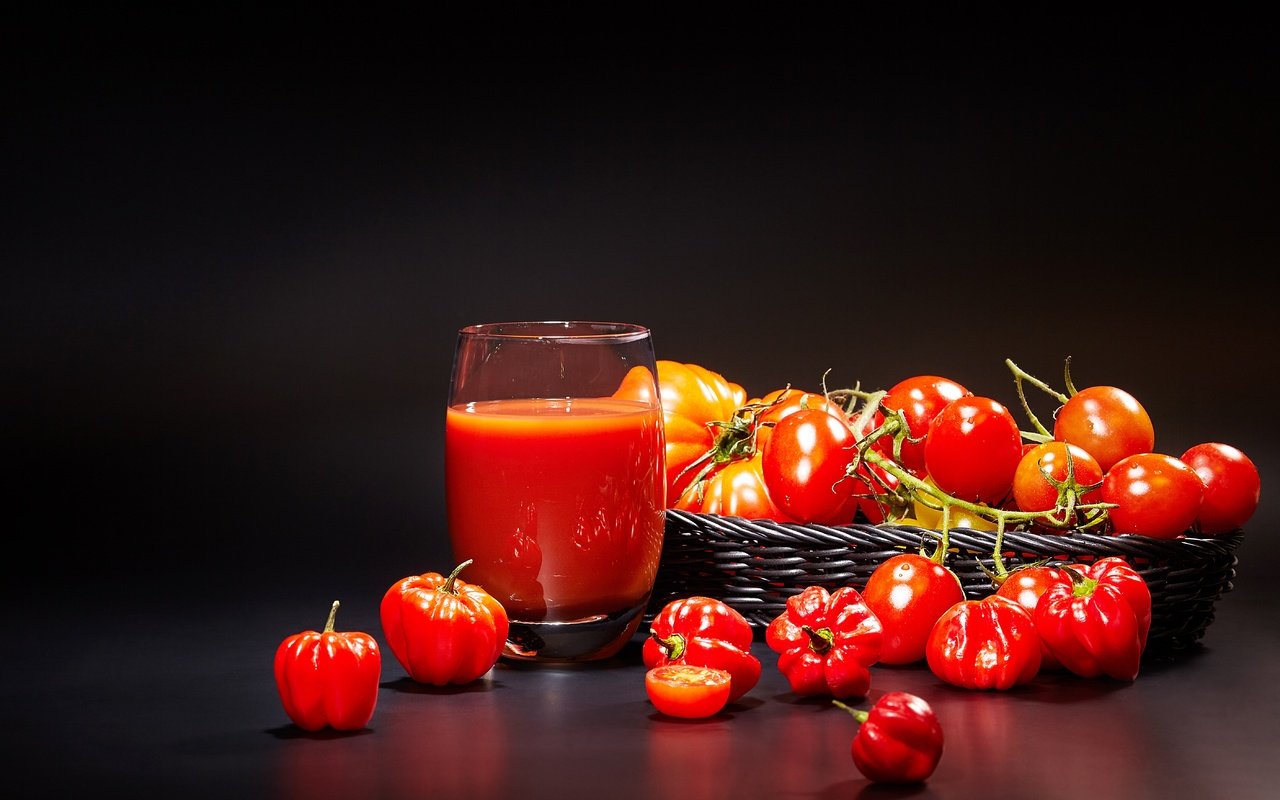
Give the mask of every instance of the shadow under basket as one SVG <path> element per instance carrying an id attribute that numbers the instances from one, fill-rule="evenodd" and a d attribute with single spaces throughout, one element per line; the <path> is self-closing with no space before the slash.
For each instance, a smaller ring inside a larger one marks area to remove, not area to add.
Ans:
<path id="1" fill-rule="evenodd" d="M 665 541 L 655 588 L 646 611 L 646 623 L 670 600 L 696 595 L 715 597 L 741 613 L 758 632 L 785 610 L 786 600 L 812 584 L 832 590 L 849 585 L 862 592 L 874 568 L 896 554 L 932 547 L 940 533 L 907 525 L 875 525 L 858 522 L 837 526 L 753 520 L 670 509 L 666 511 Z M 1215 602 L 1233 586 L 1242 531 L 1215 538 L 1154 539 L 1140 536 L 1109 536 L 1082 532 L 1048 535 L 1011 531 L 1004 534 L 1002 553 L 1006 570 L 1048 558 L 1063 562 L 1089 563 L 1110 555 L 1124 558 L 1144 577 L 1152 594 L 1153 612 L 1146 652 L 1147 656 L 1177 656 L 1199 641 L 1214 618 Z M 986 570 L 994 571 L 995 532 L 960 529 L 950 532 L 946 564 L 958 575 L 967 596 L 974 599 L 993 594 L 994 588 Z"/>

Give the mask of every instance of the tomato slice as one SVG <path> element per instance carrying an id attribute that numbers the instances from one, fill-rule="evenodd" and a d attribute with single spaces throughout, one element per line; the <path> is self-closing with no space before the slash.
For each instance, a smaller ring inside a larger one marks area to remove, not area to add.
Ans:
<path id="1" fill-rule="evenodd" d="M 729 698 L 731 678 L 730 673 L 724 670 L 681 664 L 668 664 L 648 670 L 645 677 L 646 690 L 650 700 L 659 712 L 670 716 L 684 718 L 705 718 L 715 714 L 725 707 Z"/>

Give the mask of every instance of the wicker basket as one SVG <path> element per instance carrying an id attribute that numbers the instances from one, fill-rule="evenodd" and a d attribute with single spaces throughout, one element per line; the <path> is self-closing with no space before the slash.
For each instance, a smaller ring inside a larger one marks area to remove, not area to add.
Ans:
<path id="1" fill-rule="evenodd" d="M 805 525 L 667 510 L 664 548 L 656 585 L 646 612 L 649 620 L 670 600 L 693 595 L 715 596 L 743 614 L 760 631 L 784 610 L 787 599 L 815 583 L 831 590 L 847 585 L 862 590 L 873 570 L 887 558 L 933 540 L 939 534 L 916 527 L 856 523 L 838 526 Z M 1002 558 L 1007 568 L 1051 557 L 1068 562 L 1087 563 L 1106 556 L 1123 556 L 1144 577 L 1152 593 L 1153 609 L 1147 656 L 1178 655 L 1200 640 L 1214 617 L 1215 601 L 1232 588 L 1242 531 L 1224 537 L 1161 540 L 1138 536 L 1108 536 L 1079 532 L 1058 536 L 1006 531 Z M 947 564 L 960 579 L 967 596 L 977 598 L 991 594 L 994 586 L 983 568 L 994 569 L 995 533 L 961 529 L 950 532 Z"/>

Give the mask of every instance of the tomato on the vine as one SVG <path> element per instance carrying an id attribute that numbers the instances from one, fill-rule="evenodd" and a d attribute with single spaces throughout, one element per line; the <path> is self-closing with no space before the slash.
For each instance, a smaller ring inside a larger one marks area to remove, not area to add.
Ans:
<path id="1" fill-rule="evenodd" d="M 844 418 L 843 410 L 823 394 L 786 387 L 780 389 L 776 389 L 760 397 L 747 401 L 747 405 L 758 405 L 760 409 L 756 416 L 756 447 L 760 450 L 764 449 L 775 425 L 787 417 L 801 410 L 810 409 L 826 411 Z"/>
<path id="2" fill-rule="evenodd" d="M 921 478 L 926 472 L 923 440 L 933 419 L 948 403 L 971 394 L 964 386 L 949 378 L 933 375 L 916 375 L 902 380 L 889 389 L 879 403 L 882 408 L 900 412 L 907 422 L 908 437 L 917 441 L 903 440 L 900 449 L 900 463 L 904 469 Z M 893 457 L 893 438 L 885 437 L 876 442 L 877 449 L 886 456 Z M 882 415 L 877 413 L 875 420 L 877 425 L 884 421 Z"/>
<path id="3" fill-rule="evenodd" d="M 1190 447 L 1180 459 L 1194 470 L 1204 485 L 1204 492 L 1195 527 L 1201 535 L 1215 536 L 1231 532 L 1242 527 L 1253 515 L 1260 500 L 1260 477 L 1256 466 L 1242 451 L 1230 445 L 1214 442 L 1206 442 Z"/>
<path id="4" fill-rule="evenodd" d="M 692 480 L 696 471 L 687 469 L 714 446 L 719 429 L 710 423 L 731 421 L 737 409 L 746 402 L 746 392 L 743 387 L 700 365 L 660 359 L 657 363 L 657 379 L 663 408 L 668 503 L 673 505 Z"/>
<path id="5" fill-rule="evenodd" d="M 1074 479 L 1077 504 L 1101 502 L 1100 486 L 1084 493 L 1079 490 L 1101 483 L 1104 474 L 1097 461 L 1081 447 L 1064 442 L 1050 441 L 1032 447 L 1024 453 L 1015 472 L 1013 486 L 1013 496 L 1018 510 L 1030 512 L 1053 511 L 1064 498 L 1057 484 L 1067 484 L 1070 472 Z"/>
<path id="6" fill-rule="evenodd" d="M 899 665 L 914 663 L 924 659 L 927 640 L 934 624 L 950 607 L 966 598 L 955 572 L 919 553 L 903 553 L 885 560 L 873 571 L 862 593 L 864 601 L 879 620 L 882 628 L 881 663 Z"/>
<path id="7" fill-rule="evenodd" d="M 698 487 L 691 487 L 673 504 L 674 508 L 700 513 L 742 517 L 748 519 L 768 519 L 786 522 L 794 521 L 773 501 L 762 472 L 762 457 L 759 452 L 751 457 L 729 462 L 714 469 Z"/>
<path id="8" fill-rule="evenodd" d="M 1081 390 L 1067 400 L 1056 412 L 1054 428 L 1054 439 L 1077 445 L 1093 456 L 1104 473 L 1126 456 L 1153 451 L 1155 438 L 1153 424 L 1146 410 L 1134 396 L 1122 389 L 1112 386 L 1093 386 Z"/>
<path id="9" fill-rule="evenodd" d="M 681 664 L 669 664 L 648 669 L 645 676 L 645 684 L 648 697 L 657 710 L 669 716 L 692 719 L 709 717 L 721 711 L 726 705 L 730 695 L 731 675 L 725 670 Z"/>
<path id="10" fill-rule="evenodd" d="M 852 519 L 856 493 L 864 488 L 863 482 L 846 474 L 847 468 L 857 454 L 857 439 L 843 419 L 822 409 L 806 408 L 792 412 L 775 424 L 762 453 L 762 472 L 770 497 L 788 515 L 800 523 L 833 523 L 848 522 Z"/>
<path id="11" fill-rule="evenodd" d="M 1204 485 L 1195 471 L 1180 459 L 1161 453 L 1141 453 L 1128 456 L 1115 464 L 1105 475 L 1101 491 L 1103 502 L 1117 504 L 1108 511 L 1114 534 L 1136 534 L 1165 539 L 1177 538 L 1189 530 L 1195 521 L 1200 509 Z"/>
<path id="12" fill-rule="evenodd" d="M 940 489 L 958 499 L 996 505 L 1009 493 L 1022 452 L 1021 432 L 1013 415 L 1004 405 L 989 397 L 966 396 L 949 403 L 933 418 L 925 440 L 925 464 L 929 476 Z"/>

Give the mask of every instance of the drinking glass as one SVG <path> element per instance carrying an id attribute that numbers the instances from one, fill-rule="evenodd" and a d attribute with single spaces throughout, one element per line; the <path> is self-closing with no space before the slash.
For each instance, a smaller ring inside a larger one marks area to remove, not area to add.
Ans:
<path id="1" fill-rule="evenodd" d="M 483 587 L 504 605 L 512 622 L 503 657 L 533 661 L 591 661 L 615 656 L 638 629 L 655 581 L 662 547 L 665 509 L 664 432 L 651 331 L 637 324 L 583 321 L 524 321 L 470 325 L 459 330 L 446 417 L 446 495 L 450 541 L 457 564 L 470 559 L 464 578 Z"/>

